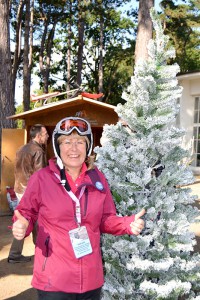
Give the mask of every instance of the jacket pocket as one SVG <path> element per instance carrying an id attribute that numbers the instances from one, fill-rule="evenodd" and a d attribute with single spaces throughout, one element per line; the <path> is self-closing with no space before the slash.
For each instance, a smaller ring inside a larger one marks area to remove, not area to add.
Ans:
<path id="1" fill-rule="evenodd" d="M 48 236 L 45 241 L 45 247 L 46 251 L 45 252 L 45 256 L 44 261 L 42 267 L 42 271 L 44 271 L 46 266 L 47 261 L 49 254 L 49 246 L 50 236 Z"/>

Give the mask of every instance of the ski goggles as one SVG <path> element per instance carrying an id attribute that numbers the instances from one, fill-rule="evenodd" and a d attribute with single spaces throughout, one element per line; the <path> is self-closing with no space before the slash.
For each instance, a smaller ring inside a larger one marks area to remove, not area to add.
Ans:
<path id="1" fill-rule="evenodd" d="M 63 119 L 56 125 L 55 132 L 61 134 L 70 135 L 74 129 L 75 130 L 80 134 L 78 135 L 84 135 L 91 134 L 91 127 L 89 123 L 85 120 L 81 118 L 71 117 Z"/>

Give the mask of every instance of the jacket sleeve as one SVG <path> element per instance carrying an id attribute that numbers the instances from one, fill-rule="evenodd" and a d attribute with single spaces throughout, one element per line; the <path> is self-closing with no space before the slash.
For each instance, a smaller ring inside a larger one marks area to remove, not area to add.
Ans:
<path id="1" fill-rule="evenodd" d="M 116 235 L 122 235 L 127 234 L 131 235 L 133 234 L 131 230 L 130 223 L 134 221 L 135 217 L 134 215 L 121 217 L 122 216 L 117 216 L 116 211 L 115 205 L 110 190 L 109 186 L 105 178 L 104 181 L 104 185 L 106 189 L 105 200 L 104 205 L 103 214 L 100 227 L 101 232 Z"/>
<path id="2" fill-rule="evenodd" d="M 37 171 L 46 166 L 45 160 L 45 156 L 44 151 L 40 151 L 42 150 L 38 151 L 37 151 L 34 156 L 33 163 L 33 169 L 32 174 L 36 171 Z"/>

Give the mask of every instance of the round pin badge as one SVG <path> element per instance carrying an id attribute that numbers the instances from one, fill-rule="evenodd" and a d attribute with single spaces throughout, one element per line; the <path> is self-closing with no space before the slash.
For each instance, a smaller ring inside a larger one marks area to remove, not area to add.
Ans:
<path id="1" fill-rule="evenodd" d="M 99 190 L 103 190 L 103 186 L 101 182 L 97 181 L 95 184 L 96 188 Z"/>

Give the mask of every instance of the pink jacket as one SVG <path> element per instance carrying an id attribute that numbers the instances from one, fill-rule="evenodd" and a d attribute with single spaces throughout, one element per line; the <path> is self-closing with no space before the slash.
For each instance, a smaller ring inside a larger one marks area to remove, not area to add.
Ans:
<path id="1" fill-rule="evenodd" d="M 86 172 L 82 185 L 86 185 L 86 189 L 80 201 L 81 207 L 82 225 L 86 226 L 92 247 L 92 253 L 78 259 L 75 256 L 71 243 L 68 232 L 73 229 L 77 228 L 77 224 L 75 220 L 75 204 L 59 181 L 60 173 L 52 158 L 47 167 L 36 172 L 31 177 L 24 195 L 18 206 L 20 213 L 29 220 L 29 226 L 27 232 L 27 236 L 32 232 L 34 222 L 38 219 L 38 233 L 36 245 L 32 285 L 37 289 L 48 291 L 60 291 L 72 293 L 81 293 L 101 287 L 104 282 L 102 261 L 100 245 L 100 237 L 101 233 L 107 233 L 115 235 L 132 234 L 130 227 L 130 223 L 134 220 L 134 216 L 126 217 L 120 217 L 116 216 L 116 210 L 108 184 L 103 174 L 97 169 L 99 176 L 104 187 L 104 191 L 99 191 L 95 186 Z M 79 190 L 76 196 L 79 197 Z"/>

